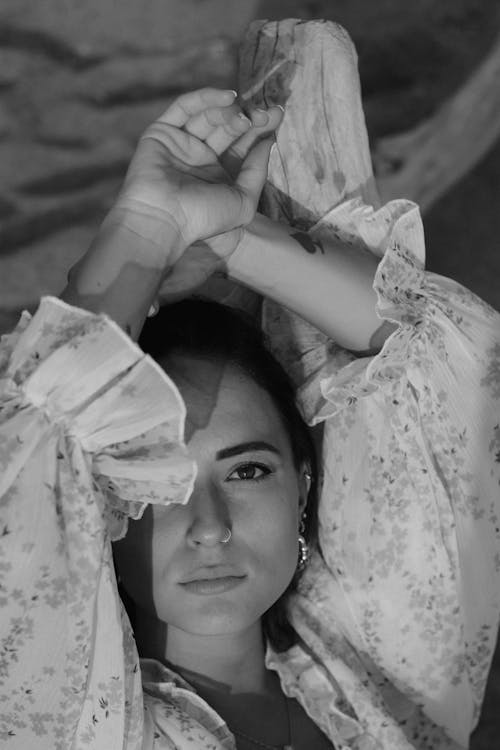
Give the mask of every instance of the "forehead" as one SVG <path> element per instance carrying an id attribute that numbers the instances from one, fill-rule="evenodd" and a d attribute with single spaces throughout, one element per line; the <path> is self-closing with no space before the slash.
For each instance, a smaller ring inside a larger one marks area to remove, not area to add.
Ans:
<path id="1" fill-rule="evenodd" d="M 199 357 L 177 354 L 170 357 L 164 367 L 178 387 L 187 408 L 186 437 L 187 442 L 205 437 L 215 440 L 220 439 L 226 444 L 246 440 L 272 438 L 288 449 L 290 441 L 279 413 L 270 395 L 237 366 L 222 362 L 216 362 Z"/>

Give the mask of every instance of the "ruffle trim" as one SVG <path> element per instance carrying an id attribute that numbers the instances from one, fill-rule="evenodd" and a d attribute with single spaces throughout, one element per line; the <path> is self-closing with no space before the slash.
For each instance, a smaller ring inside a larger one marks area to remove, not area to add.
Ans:
<path id="1" fill-rule="evenodd" d="M 177 388 L 160 367 L 148 356 L 107 316 L 93 314 L 73 307 L 55 298 L 45 296 L 33 318 L 24 314 L 17 328 L 3 342 L 3 370 L 0 418 L 0 436 L 17 435 L 19 439 L 9 444 L 9 459 L 0 481 L 0 494 L 7 491 L 38 445 L 56 431 L 81 449 L 87 455 L 96 486 L 105 494 L 111 537 L 115 541 L 126 533 L 128 517 L 139 518 L 148 503 L 166 504 L 187 502 L 194 483 L 196 470 L 183 441 L 185 408 Z"/>
<path id="2" fill-rule="evenodd" d="M 395 323 L 398 327 L 386 340 L 380 352 L 375 357 L 360 357 L 346 364 L 335 358 L 326 362 L 318 385 L 322 403 L 311 408 L 312 403 L 317 400 L 317 383 L 306 383 L 300 392 L 299 399 L 308 405 L 307 411 L 311 424 L 316 424 L 374 392 L 382 383 L 399 379 L 403 370 L 407 368 L 410 346 L 425 316 L 428 297 L 425 287 L 425 273 L 424 268 L 425 250 L 423 228 L 418 207 L 409 201 L 393 201 L 376 211 L 356 200 L 340 205 L 321 221 L 331 225 L 336 236 L 343 240 L 346 236 L 363 245 L 376 255 L 383 254 L 375 275 L 373 287 L 377 295 L 377 313 L 381 320 Z"/>

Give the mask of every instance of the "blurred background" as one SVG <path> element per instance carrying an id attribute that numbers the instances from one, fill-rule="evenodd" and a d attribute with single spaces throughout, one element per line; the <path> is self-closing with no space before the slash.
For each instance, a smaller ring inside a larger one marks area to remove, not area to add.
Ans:
<path id="1" fill-rule="evenodd" d="M 34 309 L 41 294 L 58 294 L 64 286 L 68 269 L 86 249 L 119 186 L 136 141 L 142 130 L 182 91 L 207 85 L 234 87 L 237 79 L 237 48 L 244 31 L 252 19 L 325 18 L 340 22 L 349 32 L 357 48 L 366 119 L 376 169 L 386 197 L 413 197 L 423 204 L 429 269 L 456 278 L 500 310 L 500 2 L 491 0 L 303 0 L 2 0 L 0 7 L 0 333 L 11 329 L 22 308 Z M 500 664 L 492 669 L 482 720 L 473 742 L 474 750 L 492 750 L 500 745 Z M 431 160 L 444 162 L 435 179 Z M 412 165 L 430 163 L 423 177 Z M 475 119 L 468 129 L 462 124 L 469 118 Z"/>

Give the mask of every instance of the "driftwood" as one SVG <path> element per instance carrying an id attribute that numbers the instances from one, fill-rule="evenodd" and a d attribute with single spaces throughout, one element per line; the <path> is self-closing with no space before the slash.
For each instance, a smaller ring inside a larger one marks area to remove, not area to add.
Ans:
<path id="1" fill-rule="evenodd" d="M 276 149 L 272 152 L 269 167 L 269 179 L 264 191 L 261 206 L 263 213 L 274 219 L 280 219 L 294 225 L 309 226 L 332 207 L 347 198 L 360 196 L 368 203 L 377 205 L 379 201 L 372 171 L 369 147 L 361 101 L 356 52 L 349 37 L 342 27 L 328 21 L 303 21 L 294 19 L 273 22 L 255 21 L 249 28 L 241 48 L 239 89 L 243 99 L 256 106 L 282 104 L 286 109 L 284 120 L 278 132 Z"/>
<path id="2" fill-rule="evenodd" d="M 378 141 L 373 152 L 377 183 L 383 202 L 400 196 L 416 201 L 424 212 L 481 159 L 500 136 L 500 36 L 484 61 L 484 62 L 466 83 L 453 97 L 443 104 L 433 116 L 408 132 L 384 138 Z"/>
<path id="3" fill-rule="evenodd" d="M 356 51 L 345 29 L 332 22 L 287 19 L 280 21 L 256 21 L 250 25 L 240 46 L 238 87 L 241 101 L 250 108 L 281 103 L 286 109 L 269 162 L 268 179 L 262 194 L 259 210 L 270 218 L 306 230 L 334 206 L 351 197 L 360 196 L 365 202 L 378 205 L 379 201 L 372 170 L 370 152 L 361 100 Z M 201 291 L 226 303 L 245 309 L 253 315 L 259 315 L 259 298 L 255 293 L 231 281 L 212 277 Z M 298 317 L 267 301 L 266 306 L 268 319 L 273 318 L 280 327 L 280 334 L 289 335 L 294 340 L 317 332 Z"/>

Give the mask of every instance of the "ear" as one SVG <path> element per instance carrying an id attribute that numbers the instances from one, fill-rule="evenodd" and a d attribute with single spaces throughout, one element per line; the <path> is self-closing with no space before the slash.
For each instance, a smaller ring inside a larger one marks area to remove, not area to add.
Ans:
<path id="1" fill-rule="evenodd" d="M 306 507 L 312 480 L 311 478 L 310 467 L 305 463 L 300 466 L 298 481 L 299 485 L 299 514 L 301 517 Z"/>

